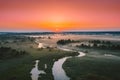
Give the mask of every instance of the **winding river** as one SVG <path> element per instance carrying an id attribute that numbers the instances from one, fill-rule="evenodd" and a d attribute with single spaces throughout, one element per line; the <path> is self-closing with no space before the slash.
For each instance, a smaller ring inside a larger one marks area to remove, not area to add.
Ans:
<path id="1" fill-rule="evenodd" d="M 70 80 L 70 79 L 66 74 L 62 66 L 63 64 L 67 59 L 73 57 L 71 56 L 67 57 L 61 58 L 59 60 L 54 62 L 52 69 L 52 73 L 54 78 L 54 80 Z M 38 75 L 43 74 L 47 74 L 42 70 L 38 70 L 38 66 L 39 60 L 34 61 L 36 62 L 35 66 L 31 71 L 30 73 L 33 74 L 31 76 L 32 80 L 39 80 L 37 79 L 41 76 Z M 75 57 L 82 57 L 86 55 L 86 54 L 82 52 L 78 52 L 79 54 L 79 55 Z M 64 51 L 70 51 L 74 52 L 75 50 L 68 49 L 62 48 L 58 48 Z M 46 69 L 47 67 L 47 65 L 45 64 Z"/>
<path id="2" fill-rule="evenodd" d="M 70 79 L 66 74 L 62 66 L 65 61 L 69 58 L 72 58 L 70 57 L 66 57 L 62 58 L 55 62 L 54 63 L 52 70 L 53 76 L 54 76 L 54 80 L 70 80 Z M 79 54 L 79 55 L 75 57 L 82 57 L 86 55 L 86 54 L 82 52 L 78 52 Z M 68 51 L 72 51 L 74 50 L 60 48 L 61 50 Z"/>

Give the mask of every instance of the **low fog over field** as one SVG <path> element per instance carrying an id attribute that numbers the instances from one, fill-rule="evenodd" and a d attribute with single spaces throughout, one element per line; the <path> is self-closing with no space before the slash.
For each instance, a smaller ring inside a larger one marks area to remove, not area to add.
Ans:
<path id="1" fill-rule="evenodd" d="M 120 80 L 119 73 L 120 75 L 120 32 L 69 32 L 57 33 L 46 32 L 42 33 L 0 33 L 0 76 L 1 80 L 49 80 L 99 80 Z"/>

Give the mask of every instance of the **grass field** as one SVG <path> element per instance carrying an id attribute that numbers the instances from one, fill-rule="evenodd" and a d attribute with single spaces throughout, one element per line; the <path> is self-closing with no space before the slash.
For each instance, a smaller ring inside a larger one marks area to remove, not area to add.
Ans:
<path id="1" fill-rule="evenodd" d="M 105 56 L 104 53 L 109 51 L 101 50 L 95 50 L 91 49 L 93 50 L 85 49 L 88 50 L 87 56 L 79 58 L 75 57 L 77 58 L 72 58 L 67 60 L 64 64 L 63 67 L 65 70 L 68 76 L 71 77 L 71 80 L 120 80 L 120 75 L 119 77 L 120 71 L 120 57 L 118 56 Z M 113 53 L 117 55 L 118 53 L 119 55 L 119 51 L 117 51 Z M 111 51 L 108 52 L 111 53 Z M 84 50 L 83 48 L 82 50 Z"/>
<path id="2" fill-rule="evenodd" d="M 24 56 L 11 59 L 1 60 L 0 61 L 0 80 L 31 80 L 30 73 L 31 69 L 34 67 L 35 61 L 36 59 L 40 60 L 39 65 L 39 69 L 41 70 L 45 70 L 46 74 L 47 73 L 46 75 L 41 75 L 43 76 L 39 78 L 42 80 L 53 80 L 52 69 L 53 64 L 56 60 L 65 56 L 73 55 L 73 53 L 71 52 L 67 52 L 61 51 L 55 48 L 53 49 L 39 49 L 37 48 L 38 44 L 35 43 L 30 41 L 26 41 L 24 42 L 11 43 L 7 43 L 3 45 L 0 46 L 11 47 L 14 49 L 19 50 L 23 50 L 29 53 L 28 55 L 24 55 Z M 44 67 L 45 64 L 47 64 L 48 68 L 46 69 Z"/>
<path id="3" fill-rule="evenodd" d="M 73 53 L 65 52 L 57 50 L 52 50 L 54 51 L 49 52 L 49 50 L 45 49 L 41 51 L 36 51 L 39 53 L 33 53 L 33 52 L 30 54 L 26 56 L 18 58 L 11 59 L 3 61 L 0 61 L 0 79 L 3 80 L 30 80 L 30 72 L 33 67 L 33 65 L 36 63 L 34 62 L 36 59 L 40 60 L 39 67 L 39 69 L 44 70 L 46 70 L 44 71 L 48 73 L 47 74 L 42 76 L 42 78 L 41 76 L 42 80 L 46 80 L 47 79 L 51 80 L 53 79 L 52 75 L 52 71 L 51 69 L 53 65 L 54 62 L 53 59 L 56 60 L 65 56 L 72 55 L 73 55 Z M 44 64 L 47 64 L 48 68 L 46 69 L 44 68 Z"/>

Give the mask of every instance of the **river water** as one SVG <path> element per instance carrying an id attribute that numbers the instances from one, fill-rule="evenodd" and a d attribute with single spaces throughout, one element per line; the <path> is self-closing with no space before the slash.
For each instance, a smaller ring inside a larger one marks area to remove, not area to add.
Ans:
<path id="1" fill-rule="evenodd" d="M 68 59 L 73 57 L 71 56 L 67 57 L 61 58 L 59 60 L 54 62 L 52 69 L 52 73 L 54 78 L 54 80 L 70 80 L 70 79 L 66 74 L 62 66 L 63 66 L 64 62 Z M 30 73 L 32 74 L 31 77 L 32 80 L 39 80 L 37 79 L 42 76 L 38 76 L 41 74 L 45 74 L 47 73 L 42 70 L 39 70 L 38 67 L 39 60 L 34 61 L 36 62 L 35 65 L 35 66 L 31 71 Z M 82 52 L 78 52 L 79 54 L 79 55 L 75 57 L 82 57 L 86 55 L 86 54 Z M 74 51 L 70 49 L 60 48 L 58 48 L 64 51 L 70 51 L 75 52 L 75 49 Z M 47 68 L 47 64 L 45 64 L 45 68 Z"/>
<path id="2" fill-rule="evenodd" d="M 35 66 L 31 71 L 30 73 L 32 74 L 31 77 L 32 80 L 39 80 L 37 79 L 41 76 L 38 75 L 42 74 L 46 74 L 43 70 L 39 70 L 38 67 L 39 60 L 34 61 L 36 62 L 35 65 Z"/>
<path id="3" fill-rule="evenodd" d="M 55 62 L 54 63 L 52 70 L 53 76 L 54 76 L 54 80 L 70 80 L 70 79 L 66 74 L 62 66 L 65 61 L 69 58 L 72 58 L 70 57 L 66 57 L 62 58 Z M 86 55 L 86 54 L 82 52 L 78 52 L 79 54 L 79 55 L 75 57 L 82 57 Z M 65 51 L 71 51 L 73 50 L 67 49 L 65 49 L 59 48 Z"/>

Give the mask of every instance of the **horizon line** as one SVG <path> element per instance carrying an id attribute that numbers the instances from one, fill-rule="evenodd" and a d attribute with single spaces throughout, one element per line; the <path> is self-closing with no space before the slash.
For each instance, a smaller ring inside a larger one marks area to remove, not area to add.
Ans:
<path id="1" fill-rule="evenodd" d="M 42 33 L 46 32 L 47 34 L 47 32 L 56 33 L 69 32 L 120 32 L 120 30 L 70 30 L 66 31 L 61 31 L 57 32 L 51 31 L 0 31 L 0 33 Z"/>

